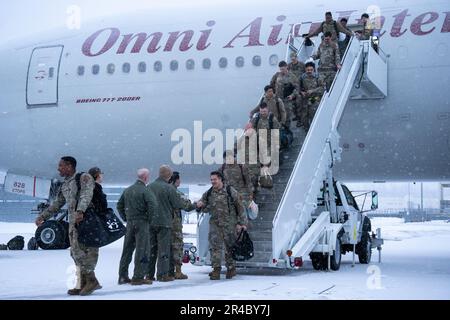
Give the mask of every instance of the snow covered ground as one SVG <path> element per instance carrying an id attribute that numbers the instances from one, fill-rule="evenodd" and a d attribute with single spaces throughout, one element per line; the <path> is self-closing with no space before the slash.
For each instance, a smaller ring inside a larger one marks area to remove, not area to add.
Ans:
<path id="1" fill-rule="evenodd" d="M 402 219 L 392 218 L 377 218 L 372 220 L 372 227 L 382 227 L 383 236 L 386 240 L 382 253 L 382 264 L 377 264 L 378 254 L 374 249 L 372 264 L 351 266 L 352 256 L 348 254 L 344 256 L 340 271 L 334 272 L 315 271 L 308 260 L 300 271 L 258 270 L 251 272 L 240 272 L 236 278 L 229 280 L 214 281 L 210 281 L 208 275 L 211 267 L 198 267 L 186 264 L 182 270 L 189 275 L 189 279 L 167 283 L 156 282 L 150 286 L 133 287 L 128 285 L 117 286 L 117 272 L 121 252 L 122 240 L 100 250 L 100 257 L 96 273 L 104 288 L 84 299 L 140 299 L 163 300 L 192 299 L 196 300 L 213 299 L 225 300 L 256 299 L 450 299 L 450 223 L 443 221 L 404 224 Z M 68 250 L 50 251 L 25 251 L 0 251 L 0 299 L 83 299 L 79 297 L 70 297 L 65 294 L 73 279 L 73 264 Z M 32 224 L 22 223 L 0 223 L 0 243 L 5 243 L 14 236 L 20 234 L 24 236 L 26 241 L 34 234 L 35 228 Z M 184 233 L 195 234 L 195 225 L 185 225 Z M 185 242 L 191 242 L 195 239 L 185 238 Z M 133 267 L 131 263 L 130 275 Z"/>

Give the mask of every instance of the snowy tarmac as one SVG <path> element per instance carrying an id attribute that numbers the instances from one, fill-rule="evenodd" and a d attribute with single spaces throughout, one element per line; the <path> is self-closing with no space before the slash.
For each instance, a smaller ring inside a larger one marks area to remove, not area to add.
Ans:
<path id="1" fill-rule="evenodd" d="M 72 286 L 74 266 L 68 250 L 48 251 L 15 251 L 0 251 L 0 299 L 79 299 L 184 300 L 210 300 L 309 299 L 450 299 L 450 224 L 445 221 L 437 221 L 405 224 L 402 219 L 392 218 L 376 218 L 371 220 L 373 229 L 381 227 L 385 243 L 382 253 L 382 263 L 378 264 L 378 252 L 374 249 L 371 265 L 362 265 L 358 263 L 352 268 L 352 254 L 343 255 L 340 271 L 315 271 L 309 260 L 305 261 L 304 267 L 299 270 L 290 271 L 265 269 L 250 272 L 241 270 L 233 280 L 226 280 L 223 273 L 221 281 L 210 281 L 208 275 L 210 267 L 200 267 L 184 264 L 183 271 L 189 275 L 189 279 L 165 283 L 155 282 L 150 286 L 133 287 L 129 285 L 117 286 L 117 274 L 121 252 L 122 240 L 100 250 L 100 256 L 96 274 L 103 288 L 88 297 L 70 297 L 66 295 L 67 288 Z M 5 243 L 17 234 L 24 235 L 26 243 L 36 229 L 32 223 L 8 223 L 0 222 L 0 243 Z M 185 225 L 184 232 L 190 234 L 195 233 L 195 225 Z M 191 242 L 196 240 L 185 238 L 185 242 Z M 131 263 L 130 272 L 131 277 L 133 268 Z"/>

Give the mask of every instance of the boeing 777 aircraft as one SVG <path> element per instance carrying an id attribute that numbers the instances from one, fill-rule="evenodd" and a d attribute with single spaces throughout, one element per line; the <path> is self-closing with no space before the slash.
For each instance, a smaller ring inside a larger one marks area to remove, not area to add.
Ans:
<path id="1" fill-rule="evenodd" d="M 180 141 L 172 141 L 172 133 L 177 129 L 186 129 L 191 135 L 193 147 L 195 134 L 199 137 L 209 129 L 234 129 L 244 127 L 248 119 L 248 112 L 258 103 L 264 87 L 278 68 L 278 63 L 285 58 L 289 34 L 294 24 L 297 37 L 318 27 L 326 11 L 331 11 L 335 20 L 346 16 L 351 24 L 357 24 L 362 13 L 367 12 L 381 23 L 380 47 L 388 57 L 388 95 L 385 99 L 349 100 L 339 126 L 343 151 L 342 158 L 334 172 L 338 179 L 348 181 L 441 181 L 450 179 L 450 7 L 448 1 L 440 0 L 422 1 L 412 0 L 386 1 L 343 1 L 326 3 L 322 0 L 300 1 L 183 1 L 156 1 L 152 9 L 98 20 L 84 24 L 80 30 L 59 29 L 6 43 L 0 49 L 0 78 L 0 170 L 25 169 L 51 177 L 55 175 L 60 156 L 71 155 L 77 158 L 82 169 L 100 165 L 111 184 L 127 184 L 133 180 L 136 168 L 146 166 L 155 169 L 165 162 L 182 171 L 185 184 L 207 181 L 209 169 L 218 165 L 200 164 L 172 165 L 171 152 Z M 194 130 L 194 121 L 202 121 L 202 130 Z M 204 140 L 202 150 L 211 142 Z M 192 153 L 191 162 L 196 162 Z"/>

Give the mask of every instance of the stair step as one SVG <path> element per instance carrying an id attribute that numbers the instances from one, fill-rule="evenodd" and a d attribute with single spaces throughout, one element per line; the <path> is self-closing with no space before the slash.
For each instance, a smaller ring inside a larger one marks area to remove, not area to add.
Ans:
<path id="1" fill-rule="evenodd" d="M 252 240 L 253 241 L 272 241 L 272 232 L 252 232 L 249 230 L 250 237 Z"/>
<path id="2" fill-rule="evenodd" d="M 258 231 L 266 230 L 270 230 L 272 233 L 272 221 L 259 221 L 257 222 L 249 221 L 249 229 L 252 230 L 260 230 Z"/>
<path id="3" fill-rule="evenodd" d="M 271 252 L 272 248 L 272 241 L 264 240 L 252 240 L 253 242 L 254 250 L 256 251 L 260 251 Z"/>

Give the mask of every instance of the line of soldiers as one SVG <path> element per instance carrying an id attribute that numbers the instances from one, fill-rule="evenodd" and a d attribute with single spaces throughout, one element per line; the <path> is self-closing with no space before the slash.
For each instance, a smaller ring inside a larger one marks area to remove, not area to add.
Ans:
<path id="1" fill-rule="evenodd" d="M 291 61 L 288 65 L 284 60 L 279 63 L 279 71 L 273 75 L 269 86 L 264 87 L 265 95 L 256 108 L 250 112 L 250 118 L 255 117 L 263 103 L 267 104 L 270 113 L 272 113 L 281 126 L 289 128 L 292 121 L 297 121 L 297 127 L 304 127 L 305 131 L 308 131 L 324 91 L 329 91 L 337 72 L 341 67 L 341 61 L 351 38 L 354 34 L 347 26 L 348 19 L 344 18 L 340 19 L 340 22 L 333 20 L 331 12 L 326 12 L 324 22 L 314 31 L 302 36 L 308 38 L 316 36 L 323 32 L 322 42 L 314 55 L 311 56 L 312 60 L 319 60 L 319 66 L 316 73 L 316 65 L 312 62 L 304 63 L 298 60 L 297 52 L 291 53 Z M 360 20 L 364 28 L 355 33 L 359 40 L 368 40 L 373 33 L 369 21 L 369 14 L 363 13 Z M 346 35 L 344 39 L 340 41 L 340 34 Z"/>

